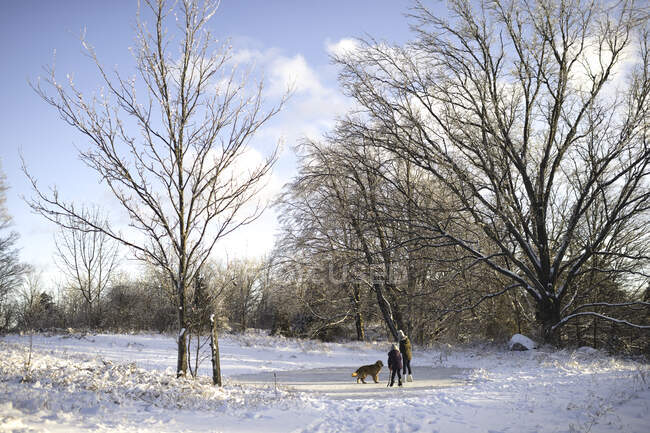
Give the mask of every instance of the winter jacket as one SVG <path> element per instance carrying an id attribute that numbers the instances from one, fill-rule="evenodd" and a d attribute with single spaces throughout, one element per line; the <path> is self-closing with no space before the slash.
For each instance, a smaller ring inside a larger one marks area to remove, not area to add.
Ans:
<path id="1" fill-rule="evenodd" d="M 401 370 L 402 368 L 402 357 L 399 351 L 394 349 L 388 353 L 388 368 L 391 370 Z"/>
<path id="2" fill-rule="evenodd" d="M 405 360 L 411 361 L 412 357 L 412 352 L 410 338 L 406 337 L 400 341 L 399 344 L 399 349 Z"/>

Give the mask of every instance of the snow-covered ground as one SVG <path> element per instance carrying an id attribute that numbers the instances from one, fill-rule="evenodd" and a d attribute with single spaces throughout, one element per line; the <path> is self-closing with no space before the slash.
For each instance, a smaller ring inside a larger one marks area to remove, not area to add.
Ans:
<path id="1" fill-rule="evenodd" d="M 111 335 L 33 336 L 30 369 L 24 368 L 29 356 L 30 337 L 13 335 L 0 338 L 0 431 L 37 432 L 105 431 L 146 432 L 208 431 L 213 432 L 509 432 L 648 432 L 650 423 L 650 367 L 646 364 L 614 358 L 594 350 L 556 351 L 545 348 L 523 352 L 511 352 L 496 346 L 478 346 L 471 348 L 442 347 L 426 350 L 415 348 L 413 364 L 415 381 L 402 388 L 386 388 L 387 370 L 381 370 L 380 383 L 356 384 L 350 373 L 361 365 L 387 360 L 388 342 L 333 344 L 269 337 L 256 331 L 243 335 L 224 335 L 220 342 L 224 387 L 220 389 L 210 385 L 210 360 L 203 361 L 199 380 L 175 379 L 175 345 L 173 337 L 157 335 Z"/>

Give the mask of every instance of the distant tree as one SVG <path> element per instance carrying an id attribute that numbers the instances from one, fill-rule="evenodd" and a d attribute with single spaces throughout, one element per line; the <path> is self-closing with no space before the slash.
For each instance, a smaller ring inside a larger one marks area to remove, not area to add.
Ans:
<path id="1" fill-rule="evenodd" d="M 253 201 L 277 158 L 277 148 L 258 165 L 244 164 L 249 152 L 248 143 L 261 126 L 278 112 L 283 102 L 264 113 L 261 83 L 251 86 L 248 73 L 242 74 L 230 64 L 231 50 L 227 44 L 214 49 L 215 41 L 205 25 L 217 11 L 218 1 L 185 0 L 171 3 L 164 0 L 145 0 L 136 20 L 136 44 L 133 50 L 139 80 L 125 78 L 118 72 L 111 76 L 100 63 L 93 48 L 84 41 L 83 45 L 96 66 L 105 86 L 101 96 L 89 98 L 70 81 L 66 87 L 58 83 L 53 69 L 48 71 L 49 92 L 39 83 L 33 87 L 43 100 L 57 109 L 62 119 L 86 137 L 91 145 L 78 155 L 107 185 L 129 218 L 130 230 L 126 233 L 111 225 L 101 226 L 92 221 L 72 203 L 64 200 L 56 189 L 48 192 L 38 186 L 36 178 L 25 170 L 37 195 L 30 203 L 33 209 L 48 219 L 67 228 L 103 233 L 130 248 L 140 260 L 153 264 L 166 272 L 174 288 L 178 315 L 178 339 L 177 376 L 187 373 L 187 290 L 219 240 L 228 234 L 259 217 L 262 206 L 245 206 Z M 150 26 L 142 20 L 148 13 L 154 19 Z"/>
<path id="2" fill-rule="evenodd" d="M 36 325 L 36 323 L 40 314 L 40 295 L 42 287 L 41 275 L 32 269 L 27 274 L 24 279 L 24 283 L 19 290 L 20 306 L 20 316 L 18 321 L 21 329 L 33 329 Z"/>
<path id="3" fill-rule="evenodd" d="M 226 277 L 226 281 L 224 281 L 224 293 L 223 297 L 226 309 L 226 313 L 231 320 L 232 325 L 236 324 L 236 328 L 243 332 L 254 322 L 254 314 L 261 300 L 262 291 L 260 286 L 265 273 L 264 263 L 260 260 L 256 259 L 241 259 L 232 261 L 226 265 L 223 271 Z"/>
<path id="4" fill-rule="evenodd" d="M 267 256 L 261 259 L 261 265 L 262 269 L 260 278 L 258 279 L 259 285 L 259 301 L 254 314 L 254 322 L 253 326 L 259 329 L 271 329 L 273 322 L 274 312 L 273 310 L 275 306 L 273 297 L 275 289 L 275 282 L 273 278 L 273 261 L 272 256 Z"/>
<path id="5" fill-rule="evenodd" d="M 99 326 L 102 318 L 102 300 L 119 264 L 118 251 L 118 243 L 104 232 L 98 230 L 88 231 L 66 228 L 75 224 L 61 225 L 55 239 L 56 249 L 55 260 L 66 280 L 64 285 L 70 290 L 76 291 L 83 297 L 85 321 L 85 326 Z M 103 226 L 98 210 L 90 211 L 82 211 L 82 216 L 98 226 Z"/>
<path id="6" fill-rule="evenodd" d="M 19 259 L 19 252 L 15 245 L 19 237 L 18 232 L 8 230 L 11 225 L 11 219 L 6 204 L 6 193 L 8 186 L 6 182 L 6 178 L 0 165 L 0 331 L 3 331 L 10 327 L 16 317 L 15 305 L 13 301 L 13 295 L 17 289 L 21 286 L 23 277 L 29 268 L 26 264 L 21 263 Z"/>
<path id="7" fill-rule="evenodd" d="M 18 322 L 19 327 L 24 330 L 32 330 L 42 328 L 54 327 L 58 325 L 58 309 L 52 297 L 44 288 L 42 277 L 41 273 L 31 267 L 23 279 L 23 283 L 18 290 L 19 305 L 20 303 Z"/>
<path id="8" fill-rule="evenodd" d="M 158 268 L 151 266 L 145 266 L 137 276 L 131 276 L 120 272 L 114 276 L 103 300 L 103 312 L 105 326 L 119 331 L 126 330 L 140 330 L 164 332 L 169 332 L 175 328 L 177 317 L 177 308 L 174 301 L 175 300 L 174 291 L 167 275 Z"/>

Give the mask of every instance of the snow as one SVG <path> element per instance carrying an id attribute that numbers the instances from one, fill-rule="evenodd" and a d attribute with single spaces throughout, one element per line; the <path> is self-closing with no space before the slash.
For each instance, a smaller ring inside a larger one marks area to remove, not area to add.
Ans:
<path id="1" fill-rule="evenodd" d="M 350 367 L 327 367 L 292 371 L 288 372 L 267 372 L 234 376 L 233 379 L 239 383 L 253 385 L 269 385 L 277 382 L 296 391 L 326 395 L 332 398 L 343 399 L 358 398 L 362 399 L 377 398 L 392 398 L 395 394 L 395 390 L 387 388 L 388 372 L 384 370 L 383 380 L 376 385 L 370 376 L 366 378 L 367 383 L 360 387 L 356 380 L 350 381 L 351 373 L 354 369 Z M 428 391 L 437 387 L 457 386 L 467 383 L 466 377 L 469 372 L 468 369 L 421 366 L 417 372 L 417 381 L 409 384 L 399 390 L 407 398 L 409 393 L 415 396 L 423 391 Z"/>
<path id="2" fill-rule="evenodd" d="M 521 334 L 514 334 L 510 340 L 508 344 L 509 350 L 513 350 L 513 346 L 517 344 L 521 345 L 528 350 L 536 349 L 537 345 L 534 341 L 527 337 Z"/>
<path id="3" fill-rule="evenodd" d="M 400 388 L 386 388 L 387 370 L 380 372 L 380 383 L 357 384 L 351 373 L 360 366 L 386 358 L 389 342 L 335 344 L 270 337 L 259 331 L 240 335 L 225 334 L 219 341 L 224 388 L 216 388 L 210 383 L 210 362 L 202 363 L 199 380 L 175 378 L 176 352 L 175 335 L 34 335 L 31 363 L 28 369 L 30 337 L 11 334 L 0 339 L 0 432 L 44 432 L 107 431 L 136 432 L 218 431 L 223 432 L 360 432 L 364 431 L 481 432 L 646 432 L 650 413 L 650 369 L 647 363 L 611 357 L 595 349 L 555 350 L 543 347 L 533 351 L 512 352 L 502 345 L 477 345 L 469 347 L 438 346 L 428 349 L 414 347 L 413 372 L 415 381 Z"/>

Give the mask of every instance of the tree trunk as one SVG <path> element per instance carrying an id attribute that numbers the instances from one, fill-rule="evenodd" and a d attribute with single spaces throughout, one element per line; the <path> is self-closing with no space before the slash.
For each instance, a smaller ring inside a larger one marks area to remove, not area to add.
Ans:
<path id="1" fill-rule="evenodd" d="M 541 325 L 541 331 L 543 342 L 557 347 L 559 344 L 559 333 L 552 328 L 560 321 L 560 310 L 559 305 L 551 300 L 544 300 L 539 302 L 537 306 L 538 310 L 536 316 L 537 320 Z"/>
<path id="2" fill-rule="evenodd" d="M 411 259 L 409 258 L 408 278 L 407 287 L 407 312 L 406 331 L 406 335 L 413 337 L 414 309 L 414 299 L 413 295 L 415 291 L 416 281 L 414 274 L 414 269 Z"/>
<path id="3" fill-rule="evenodd" d="M 577 344 L 579 347 L 584 346 L 583 340 L 582 338 L 582 334 L 580 326 L 580 321 L 578 320 L 575 325 L 576 332 L 576 336 Z"/>
<path id="4" fill-rule="evenodd" d="M 357 341 L 365 341 L 365 335 L 363 319 L 361 314 L 357 312 L 355 315 L 355 321 L 357 336 Z"/>
<path id="5" fill-rule="evenodd" d="M 391 333 L 396 340 L 398 339 L 398 334 L 396 325 L 392 314 L 392 310 L 390 304 L 386 299 L 384 295 L 383 289 L 381 284 L 377 282 L 373 282 L 373 288 L 376 294 L 377 299 L 379 307 L 385 322 Z"/>
<path id="6" fill-rule="evenodd" d="M 390 280 L 390 276 L 385 279 L 384 287 L 386 291 L 387 299 L 391 307 L 393 319 L 394 323 L 398 330 L 402 330 L 406 329 L 402 312 L 400 307 L 399 300 L 397 299 L 395 286 L 393 284 Z M 395 336 L 396 340 L 398 338 L 396 334 Z"/>
<path id="7" fill-rule="evenodd" d="M 197 331 L 196 336 L 196 345 L 195 352 L 194 367 L 194 371 L 192 375 L 195 378 L 198 374 L 199 359 L 200 351 L 200 346 L 201 348 L 200 341 L 201 336 L 200 331 L 200 327 Z"/>
<path id="8" fill-rule="evenodd" d="M 365 335 L 363 319 L 361 312 L 360 292 L 358 283 L 353 284 L 353 294 L 352 298 L 355 315 L 355 321 L 357 337 L 358 341 L 365 341 Z"/>
<path id="9" fill-rule="evenodd" d="M 211 326 L 211 338 L 210 342 L 211 346 L 212 376 L 213 384 L 214 384 L 220 387 L 222 386 L 221 372 L 220 367 L 220 359 L 218 343 L 217 327 L 215 317 L 213 313 L 210 318 Z"/>
<path id="10" fill-rule="evenodd" d="M 181 280 L 178 283 L 179 311 L 178 309 L 179 325 L 180 329 L 178 337 L 178 346 L 177 369 L 177 377 L 186 376 L 188 364 L 187 351 L 187 343 L 186 339 L 187 331 L 187 326 L 185 316 L 185 292 Z"/>
<path id="11" fill-rule="evenodd" d="M 244 305 L 241 312 L 241 320 L 240 325 L 242 334 L 243 333 L 245 333 L 247 327 L 246 318 L 246 314 L 247 308 L 245 304 Z"/>
<path id="12" fill-rule="evenodd" d="M 179 333 L 178 340 L 178 347 L 177 370 L 177 377 L 185 376 L 187 371 L 187 351 L 186 328 L 181 325 L 181 329 Z"/>

